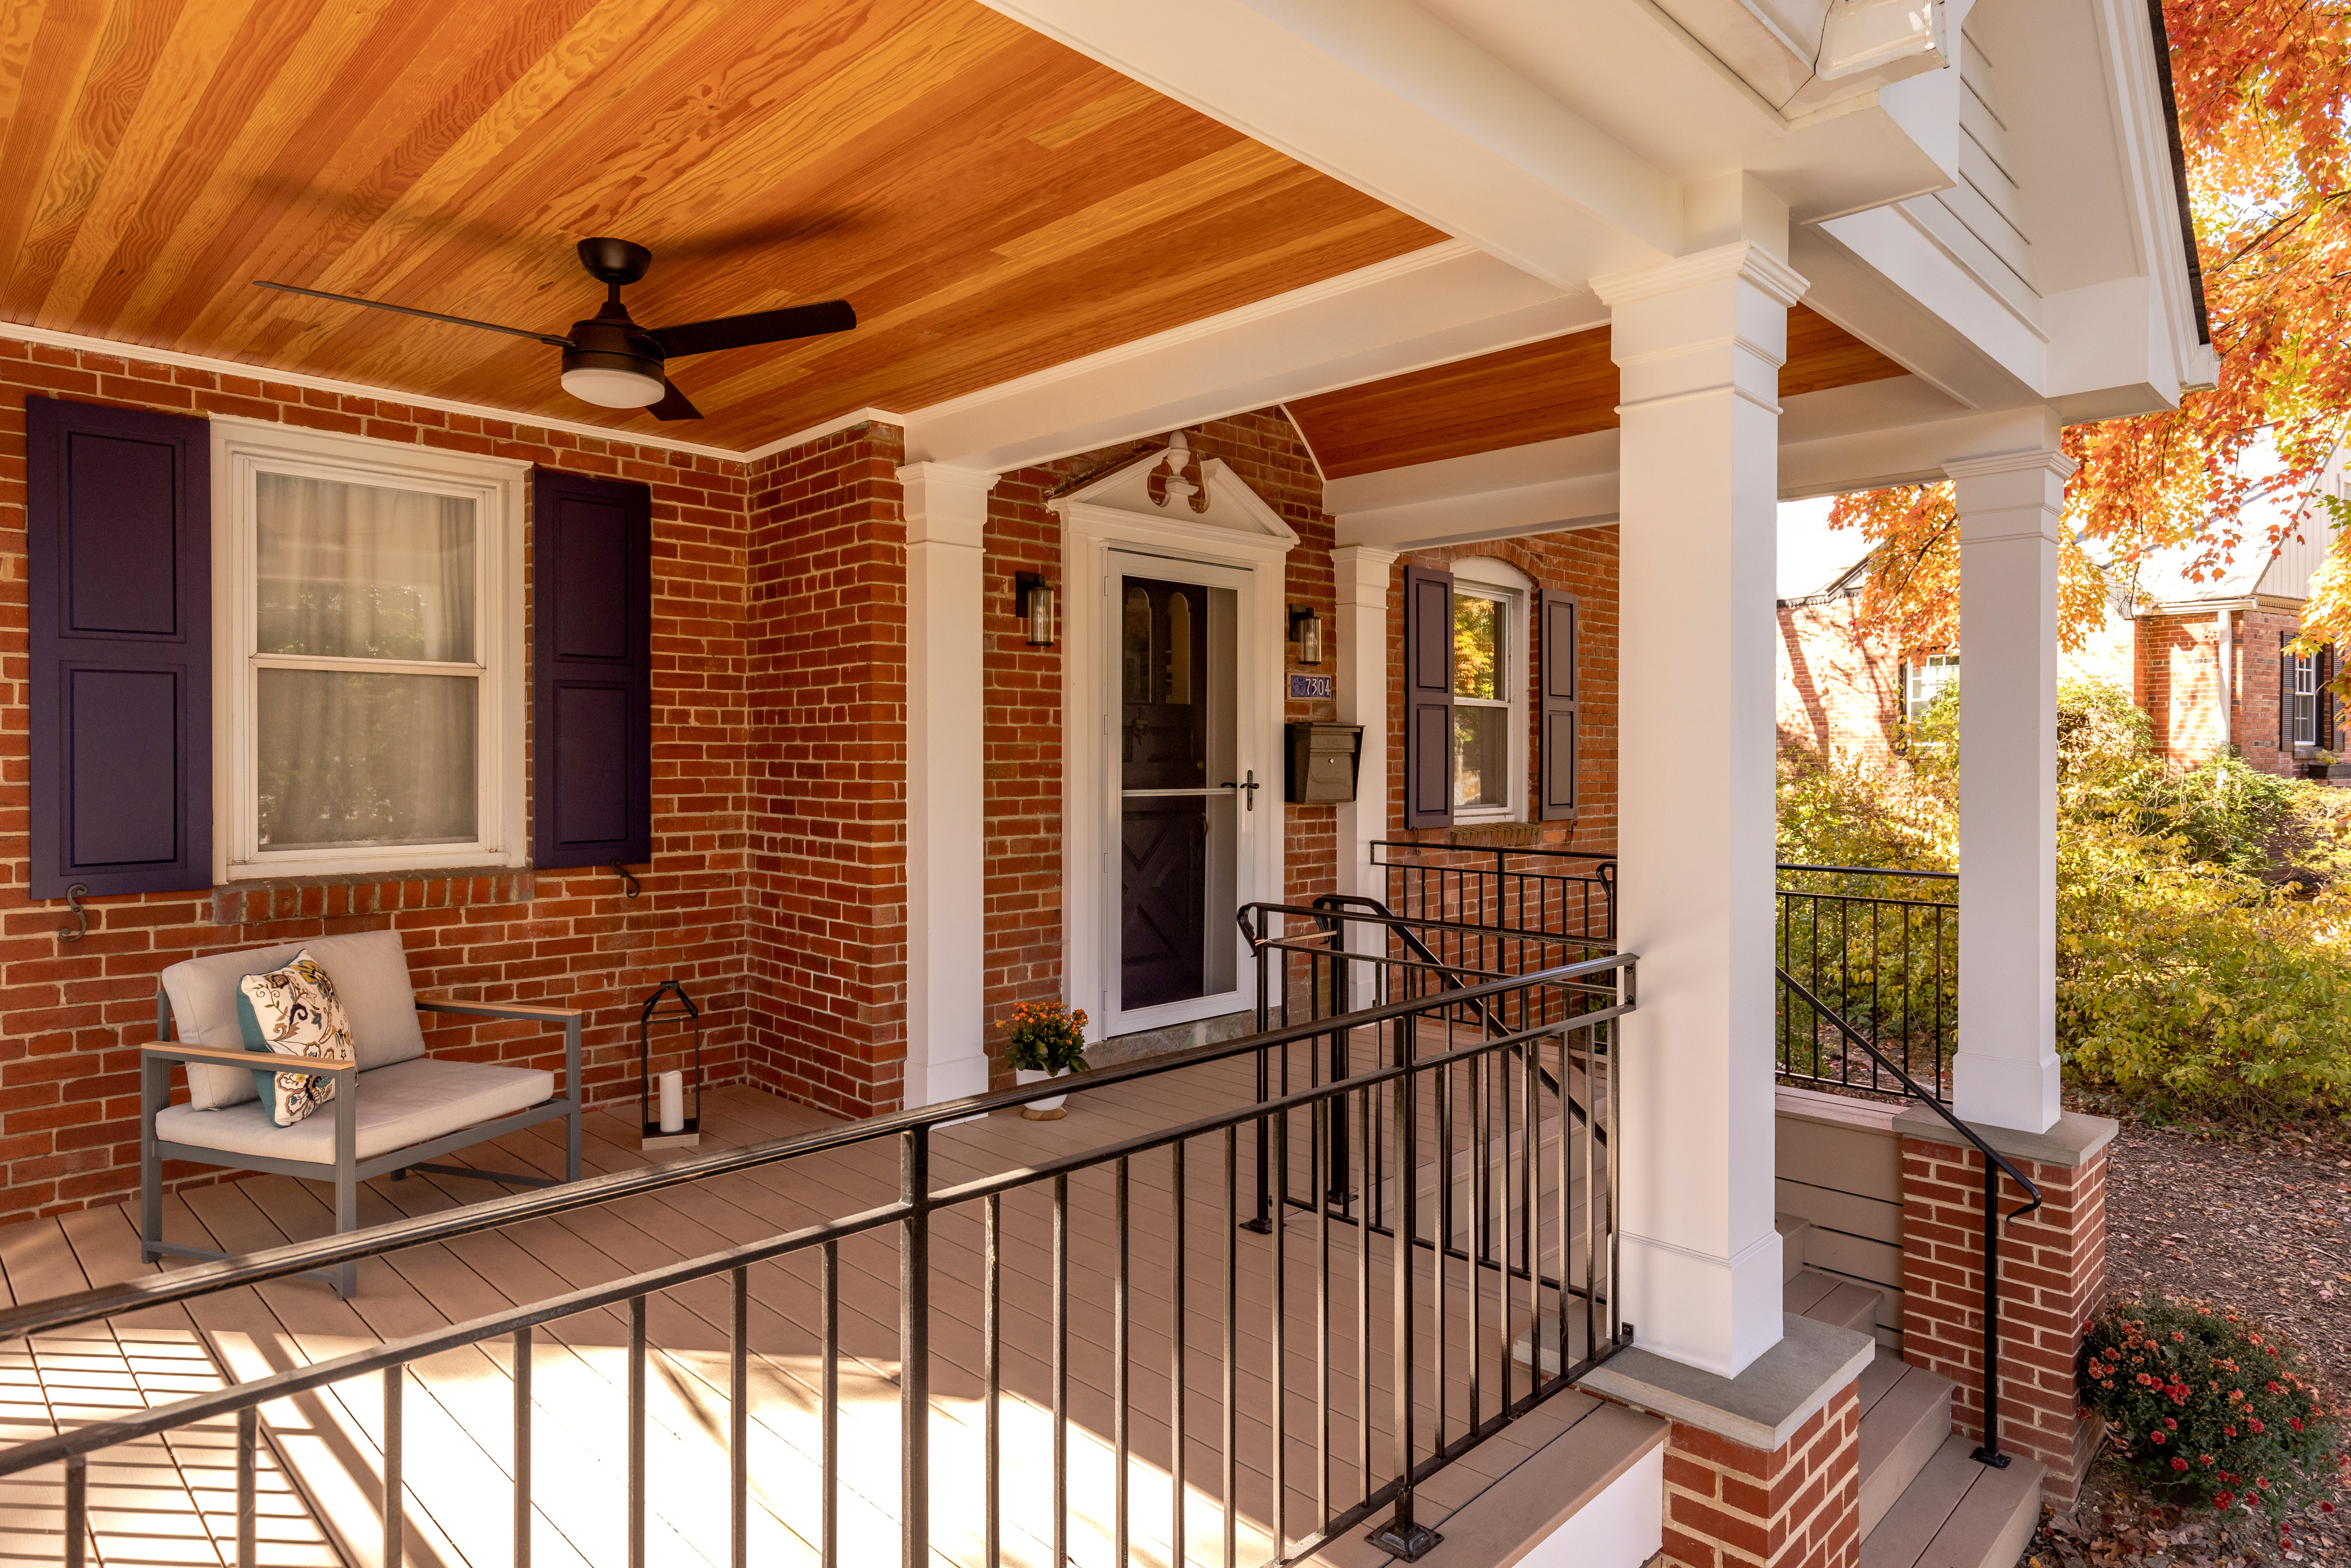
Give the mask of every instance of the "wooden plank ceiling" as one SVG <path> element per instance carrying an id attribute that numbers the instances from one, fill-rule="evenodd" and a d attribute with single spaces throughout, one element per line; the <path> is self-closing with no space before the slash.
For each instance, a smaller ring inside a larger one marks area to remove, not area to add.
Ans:
<path id="1" fill-rule="evenodd" d="M 1334 479 L 1594 432 L 1617 425 L 1618 374 L 1609 356 L 1609 330 L 1599 328 L 1292 402 L 1289 409 L 1311 445 L 1327 478 Z M 1903 367 L 1803 306 L 1789 313 L 1787 361 L 1779 379 L 1782 397 L 1907 374 Z"/>
<path id="2" fill-rule="evenodd" d="M 0 319 L 742 449 L 862 406 L 914 409 L 1437 243 L 1445 236 L 967 0 L 6 0 L 0 19 Z M 613 234 L 653 248 L 653 271 L 626 296 L 637 320 L 653 326 L 845 296 L 862 323 L 846 336 L 682 360 L 672 369 L 708 418 L 663 427 L 643 413 L 600 410 L 560 392 L 555 350 L 528 341 L 253 288 L 264 277 L 556 333 L 596 308 L 601 290 L 577 267 L 573 243 Z"/>

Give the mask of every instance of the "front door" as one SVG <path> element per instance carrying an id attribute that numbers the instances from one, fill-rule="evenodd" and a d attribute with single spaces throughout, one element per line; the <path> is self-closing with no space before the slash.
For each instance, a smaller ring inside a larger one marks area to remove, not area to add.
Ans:
<path id="1" fill-rule="evenodd" d="M 1233 588 L 1178 578 L 1179 563 L 1128 560 L 1115 596 L 1118 650 L 1114 742 L 1120 804 L 1117 899 L 1119 1014 L 1129 1027 L 1172 1021 L 1214 1010 L 1208 1000 L 1236 990 L 1233 904 L 1242 813 L 1254 815 L 1250 769 L 1237 769 L 1235 670 L 1238 595 Z"/>

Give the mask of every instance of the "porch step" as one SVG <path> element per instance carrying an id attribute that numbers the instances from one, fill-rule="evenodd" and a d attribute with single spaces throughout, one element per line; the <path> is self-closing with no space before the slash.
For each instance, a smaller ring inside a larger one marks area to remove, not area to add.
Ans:
<path id="1" fill-rule="evenodd" d="M 1865 1541 L 1951 1435 L 1953 1385 L 1949 1380 L 1922 1367 L 1912 1366 L 1881 1354 L 1859 1378 L 1859 1452 L 1861 1535 Z"/>
<path id="2" fill-rule="evenodd" d="M 1926 1466 L 1860 1544 L 1860 1568 L 2014 1568 L 2038 1522 L 2043 1465 L 2014 1455 L 2006 1469 L 1993 1469 L 1971 1458 L 1976 1443 L 1970 1438 L 1955 1435 L 1945 1437 Z"/>
<path id="3" fill-rule="evenodd" d="M 1814 1270 L 1803 1270 L 1783 1284 L 1783 1311 L 1874 1336 L 1880 1295 L 1876 1290 Z"/>
<path id="4" fill-rule="evenodd" d="M 1805 1238 L 1813 1227 L 1810 1221 L 1789 1213 L 1776 1213 L 1775 1225 L 1782 1246 L 1782 1282 L 1784 1286 L 1795 1281 L 1805 1266 Z"/>

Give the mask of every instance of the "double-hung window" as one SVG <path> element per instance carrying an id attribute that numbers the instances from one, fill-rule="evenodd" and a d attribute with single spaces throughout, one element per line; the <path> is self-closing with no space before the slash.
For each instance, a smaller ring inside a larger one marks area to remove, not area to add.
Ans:
<path id="1" fill-rule="evenodd" d="M 521 482 L 526 465 L 239 422 L 215 421 L 215 591 L 220 656 L 216 683 L 216 798 L 226 805 L 219 850 L 225 879 L 522 863 Z"/>
<path id="2" fill-rule="evenodd" d="M 2318 694 L 2317 660 L 2316 655 L 2291 655 L 2292 699 L 2291 744 L 2300 747 L 2318 745 L 2317 726 Z"/>
<path id="3" fill-rule="evenodd" d="M 1524 815 L 1528 768 L 1526 580 L 1504 562 L 1469 557 L 1453 562 L 1453 809 L 1456 821 L 1517 820 Z"/>
<path id="4" fill-rule="evenodd" d="M 1956 653 L 1928 654 L 1908 664 L 1904 717 L 1912 724 L 1922 718 L 1947 687 L 1959 676 L 1959 655 Z"/>

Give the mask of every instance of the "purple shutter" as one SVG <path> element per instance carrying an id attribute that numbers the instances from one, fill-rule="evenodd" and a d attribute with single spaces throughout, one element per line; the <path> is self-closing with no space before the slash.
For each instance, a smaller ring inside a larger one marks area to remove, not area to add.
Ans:
<path id="1" fill-rule="evenodd" d="M 209 429 L 205 419 L 34 397 L 26 398 L 30 688 L 30 896 L 58 898 L 78 883 L 98 895 L 209 887 L 212 883 L 211 626 Z"/>
<path id="2" fill-rule="evenodd" d="M 1452 697 L 1454 676 L 1453 576 L 1447 572 L 1407 566 L 1405 576 L 1405 823 L 1407 828 L 1448 827 L 1452 821 Z"/>
<path id="3" fill-rule="evenodd" d="M 1540 717 L 1540 820 L 1547 821 L 1573 820 L 1575 815 L 1578 716 L 1577 664 L 1577 605 L 1572 595 L 1546 590 L 1539 597 Z"/>
<path id="4" fill-rule="evenodd" d="M 541 468 L 533 470 L 533 587 L 534 864 L 541 869 L 648 862 L 652 859 L 650 489 L 645 485 L 593 478 Z"/>

